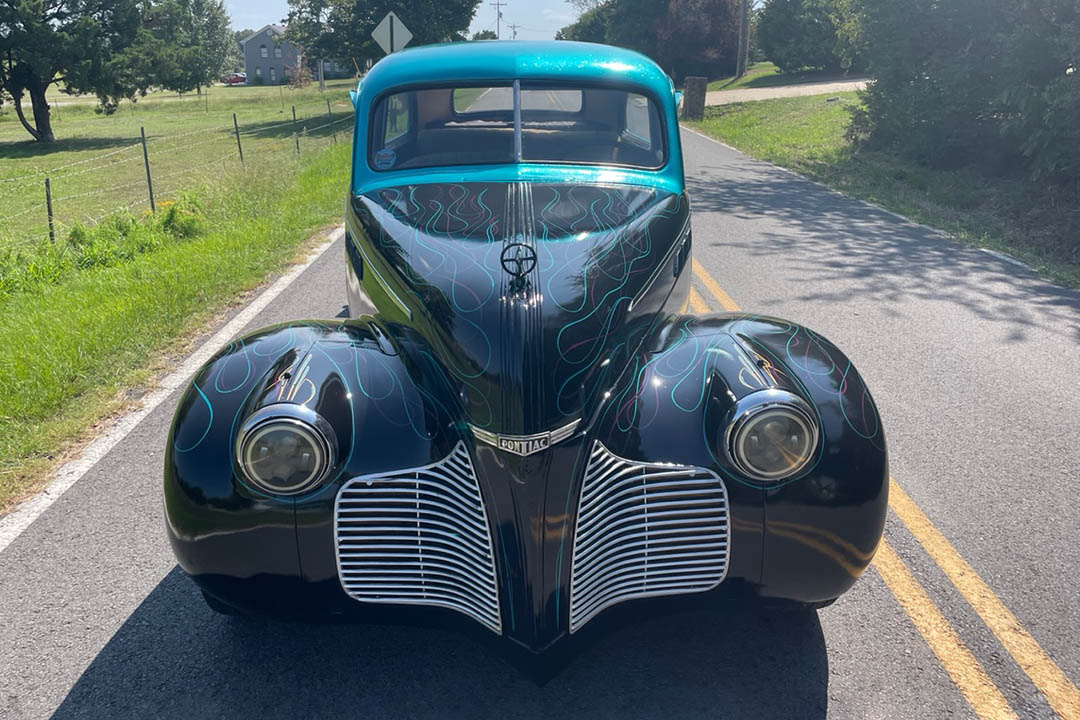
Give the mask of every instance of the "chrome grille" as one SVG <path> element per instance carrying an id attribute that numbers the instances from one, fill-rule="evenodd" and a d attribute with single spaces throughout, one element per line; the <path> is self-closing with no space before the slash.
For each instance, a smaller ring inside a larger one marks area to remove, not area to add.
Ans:
<path id="1" fill-rule="evenodd" d="M 345 592 L 359 601 L 370 602 L 443 606 L 464 613 L 501 634 L 501 620 L 493 550 L 485 510 L 473 466 L 464 444 L 460 442 L 448 457 L 430 466 L 350 479 L 340 491 L 335 504 L 335 530 L 339 576 Z"/>
<path id="2" fill-rule="evenodd" d="M 717 586 L 726 574 L 729 547 L 727 488 L 714 472 L 699 468 L 669 464 L 640 464 L 615 456 L 597 441 L 593 448 L 583 482 L 574 540 L 570 600 L 570 628 L 572 633 L 608 606 L 633 598 L 707 591 Z"/>

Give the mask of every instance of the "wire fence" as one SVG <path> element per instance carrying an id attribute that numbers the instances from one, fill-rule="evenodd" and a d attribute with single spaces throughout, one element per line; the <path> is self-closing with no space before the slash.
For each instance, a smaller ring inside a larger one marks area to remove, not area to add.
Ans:
<path id="1" fill-rule="evenodd" d="M 295 156 L 339 142 L 338 134 L 349 131 L 353 113 L 352 104 L 323 101 L 300 110 L 293 106 L 288 121 L 244 123 L 234 112 L 227 125 L 215 125 L 168 135 L 147 135 L 148 126 L 140 128 L 140 137 L 133 142 L 111 139 L 124 144 L 94 156 L 0 179 L 0 249 L 57 241 L 58 236 L 77 224 L 92 225 L 115 213 L 146 206 L 149 211 L 156 212 L 155 198 L 172 197 L 200 176 L 212 179 L 248 169 L 269 158 L 288 153 Z"/>

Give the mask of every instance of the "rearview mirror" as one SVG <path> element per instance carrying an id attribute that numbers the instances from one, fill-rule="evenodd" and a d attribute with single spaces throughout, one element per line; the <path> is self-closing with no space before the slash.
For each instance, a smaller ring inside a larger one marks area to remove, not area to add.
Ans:
<path id="1" fill-rule="evenodd" d="M 358 94 L 357 90 L 350 90 L 349 92 L 350 100 L 355 110 L 357 104 Z"/>

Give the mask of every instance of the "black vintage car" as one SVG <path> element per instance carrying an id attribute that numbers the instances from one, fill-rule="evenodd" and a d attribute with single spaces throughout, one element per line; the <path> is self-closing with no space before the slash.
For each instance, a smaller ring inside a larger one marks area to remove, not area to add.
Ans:
<path id="1" fill-rule="evenodd" d="M 707 593 L 742 584 L 770 604 L 823 607 L 847 590 L 870 562 L 883 531 L 889 471 L 878 413 L 859 375 L 840 351 L 809 329 L 779 319 L 747 315 L 686 315 L 692 235 L 673 85 L 656 64 L 634 53 L 600 45 L 561 43 L 470 43 L 406 50 L 377 63 L 355 93 L 355 145 L 345 224 L 349 320 L 300 321 L 261 330 L 229 344 L 200 370 L 180 403 L 168 442 L 164 486 L 168 533 L 177 558 L 215 610 L 229 613 L 386 618 L 403 609 L 439 622 L 461 615 L 533 652 L 548 650 L 614 604 L 641 598 Z"/>

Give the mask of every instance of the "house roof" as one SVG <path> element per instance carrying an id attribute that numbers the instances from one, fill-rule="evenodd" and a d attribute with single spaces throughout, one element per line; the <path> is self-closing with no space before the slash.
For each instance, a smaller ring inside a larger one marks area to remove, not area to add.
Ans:
<path id="1" fill-rule="evenodd" d="M 246 45 L 249 40 L 269 30 L 276 35 L 283 35 L 287 27 L 279 24 L 269 24 L 254 32 L 243 40 L 241 41 L 241 45 Z"/>

